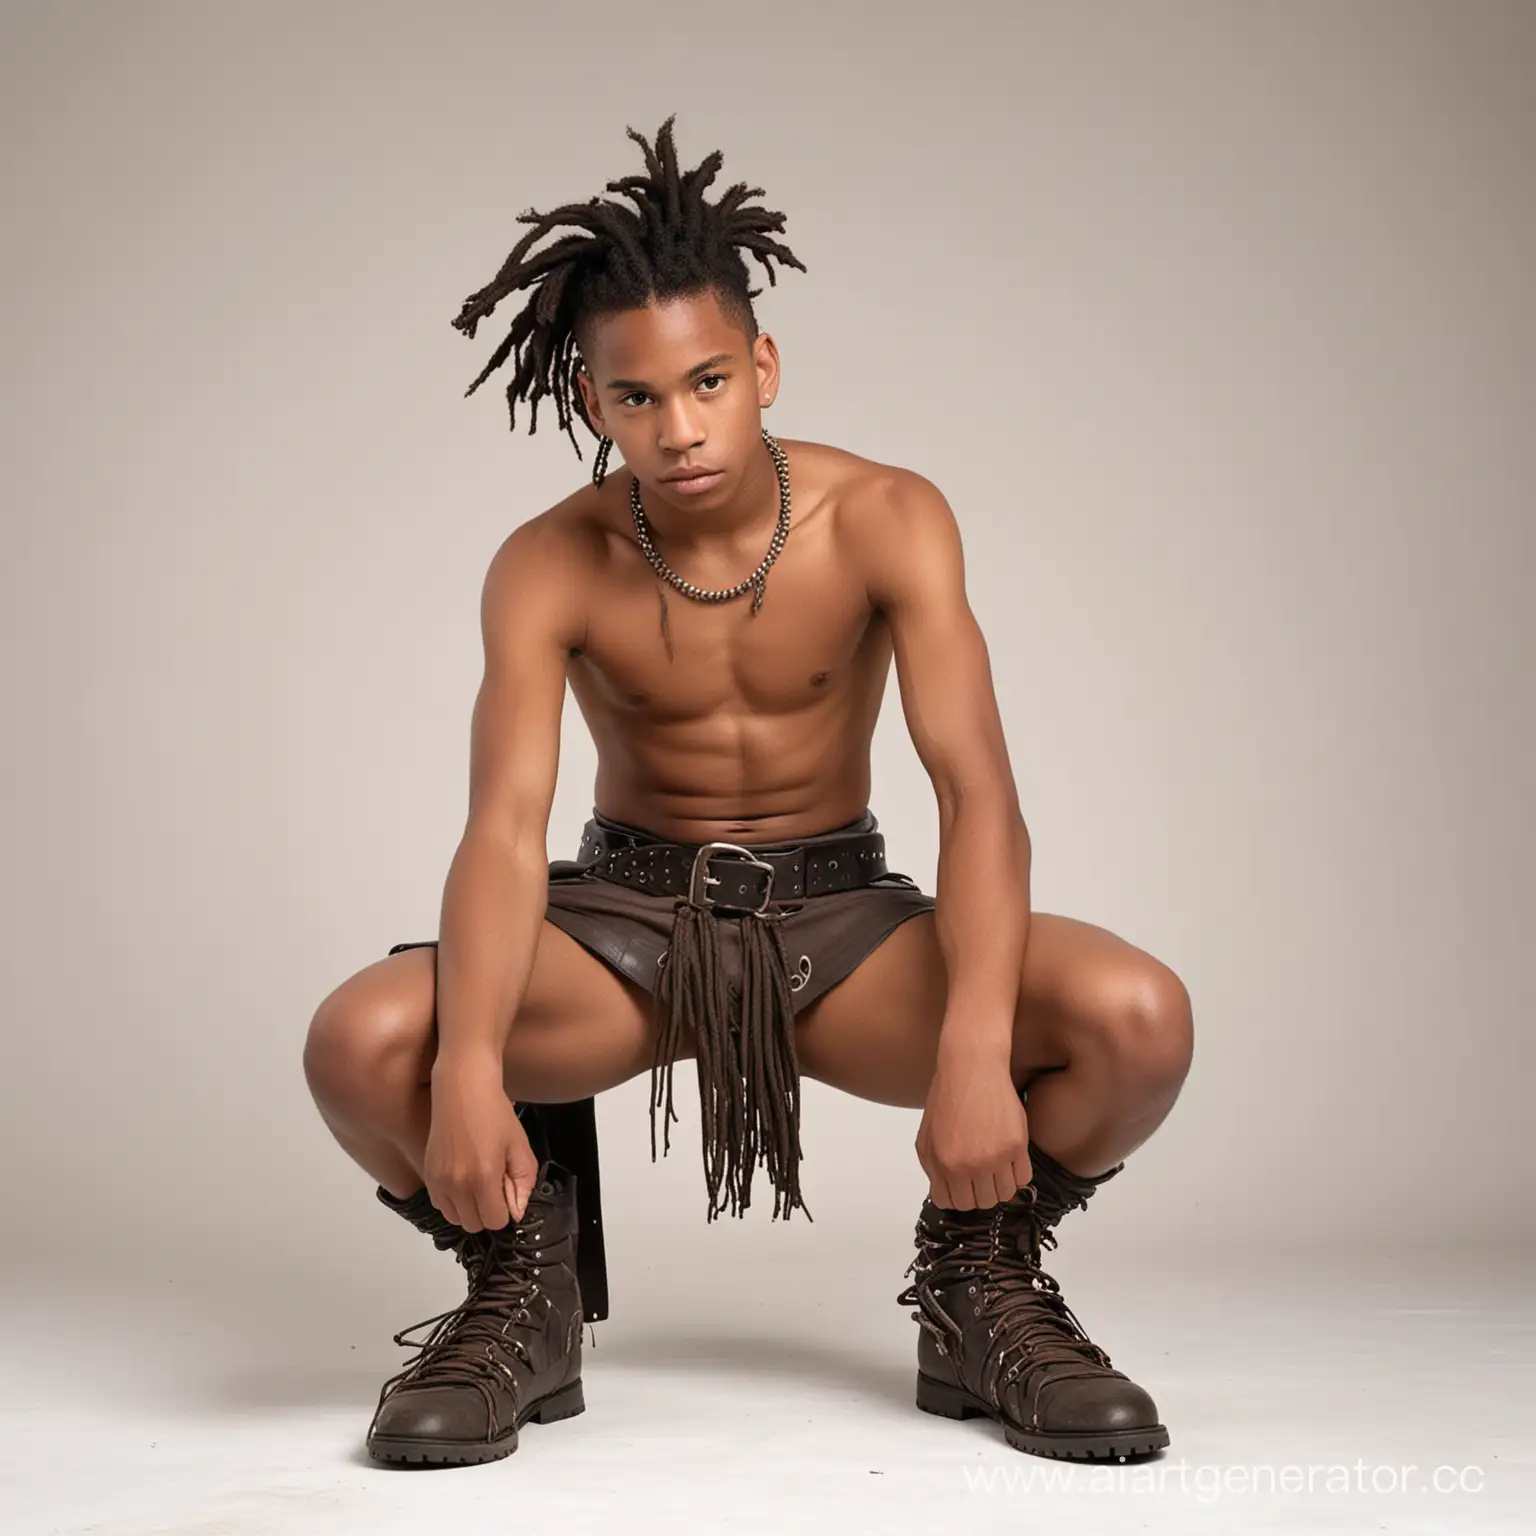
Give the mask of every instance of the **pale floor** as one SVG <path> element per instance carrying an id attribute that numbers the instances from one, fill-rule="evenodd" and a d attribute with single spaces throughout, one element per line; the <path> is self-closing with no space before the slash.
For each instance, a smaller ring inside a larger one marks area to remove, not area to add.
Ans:
<path id="1" fill-rule="evenodd" d="M 403 1473 L 373 1467 L 360 1446 L 378 1387 L 400 1353 L 387 1334 L 456 1301 L 457 1268 L 421 1269 L 359 1301 L 357 1329 L 317 1336 L 287 1274 L 190 1294 L 174 1280 L 89 1285 L 80 1272 L 8 1276 L 0 1378 L 0 1531 L 176 1536 L 269 1532 L 452 1533 L 615 1530 L 908 1532 L 1497 1531 L 1532 1530 L 1536 1311 L 1530 1252 L 1460 1251 L 1176 1258 L 1053 1264 L 1087 1329 L 1156 1397 L 1174 1443 L 1158 1462 L 1107 1469 L 1074 1468 L 1011 1451 L 989 1420 L 954 1422 L 921 1414 L 912 1403 L 914 1326 L 892 1300 L 902 1281 L 849 1285 L 859 1256 L 788 1275 L 740 1274 L 732 1282 L 741 1311 L 727 1317 L 697 1271 L 647 1307 L 636 1275 L 585 1355 L 586 1414 L 551 1426 L 528 1425 L 513 1457 L 479 1468 Z M 1425 1487 L 1437 1467 L 1451 1490 Z"/>

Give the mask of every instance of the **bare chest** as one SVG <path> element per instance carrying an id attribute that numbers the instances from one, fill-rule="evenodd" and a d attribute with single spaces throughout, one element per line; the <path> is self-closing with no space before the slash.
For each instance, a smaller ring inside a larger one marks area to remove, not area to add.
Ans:
<path id="1" fill-rule="evenodd" d="M 587 644 L 569 663 L 568 679 L 585 712 L 637 714 L 658 723 L 722 715 L 785 715 L 813 709 L 846 695 L 890 659 L 883 620 L 869 608 L 862 582 L 813 539 L 796 548 L 792 537 L 768 575 L 763 606 L 753 614 L 751 592 L 722 603 L 703 602 L 674 589 L 637 557 L 595 585 L 588 613 Z M 681 575 L 702 587 L 726 589 L 742 578 L 742 572 L 695 562 Z"/>

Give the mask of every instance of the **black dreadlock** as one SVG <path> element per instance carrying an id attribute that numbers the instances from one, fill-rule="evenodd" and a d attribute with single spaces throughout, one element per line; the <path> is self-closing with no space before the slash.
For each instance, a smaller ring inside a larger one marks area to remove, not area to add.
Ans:
<path id="1" fill-rule="evenodd" d="M 758 332 L 750 300 L 763 291 L 750 288 L 748 268 L 738 251 L 749 251 L 776 285 L 772 259 L 805 272 L 805 265 L 769 233 L 783 230 L 784 214 L 743 203 L 764 191 L 736 182 L 712 205 L 702 196 L 724 160 L 721 151 L 712 152 L 694 170 L 679 173 L 672 130 L 675 114 L 663 122 L 654 148 L 631 127 L 625 131 L 643 150 L 648 173 L 608 182 L 605 189 L 634 201 L 633 210 L 616 200 L 596 197 L 542 214 L 529 207 L 518 219 L 536 227 L 516 244 L 492 282 L 466 299 L 453 325 L 470 337 L 503 297 L 517 289 L 538 285 L 487 364 L 466 391 L 466 398 L 512 353 L 515 371 L 506 391 L 510 427 L 515 430 L 516 401 L 526 399 L 531 407 L 530 436 L 535 432 L 538 399 L 553 396 L 560 425 L 582 457 L 573 429 L 573 404 L 595 434 L 575 379 L 583 365 L 577 331 L 596 316 L 713 289 L 726 313 L 754 340 Z M 562 224 L 579 229 L 530 256 L 531 245 Z"/>

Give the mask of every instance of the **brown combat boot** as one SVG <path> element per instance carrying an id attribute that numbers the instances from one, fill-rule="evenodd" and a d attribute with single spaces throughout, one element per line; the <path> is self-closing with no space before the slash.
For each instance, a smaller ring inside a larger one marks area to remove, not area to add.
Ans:
<path id="1" fill-rule="evenodd" d="M 575 1175 L 556 1162 L 546 1162 L 522 1219 L 494 1232 L 467 1233 L 432 1207 L 425 1188 L 403 1201 L 379 1189 L 379 1199 L 431 1236 L 438 1248 L 454 1252 L 468 1274 L 468 1295 L 457 1308 L 395 1334 L 396 1343 L 421 1351 L 402 1371 L 385 1382 L 366 1440 L 370 1456 L 387 1463 L 467 1464 L 498 1460 L 517 1449 L 519 1427 L 530 1418 L 544 1424 L 581 1413 L 585 1407 L 580 1372 L 583 1317 L 576 1266 L 577 1216 Z M 419 1343 L 406 1337 L 429 1326 L 433 1331 Z"/>
<path id="2" fill-rule="evenodd" d="M 916 1403 L 923 1411 L 961 1419 L 984 1414 L 1001 1422 L 1008 1443 L 1025 1452 L 1065 1459 L 1122 1459 L 1167 1447 L 1170 1438 L 1148 1393 L 1111 1365 L 1109 1356 L 1087 1337 L 1053 1279 L 1040 1268 L 1042 1249 L 1057 1246 L 1053 1228 L 1068 1208 L 1085 1206 L 1095 1187 L 1120 1171 L 1123 1164 L 1091 1179 L 1072 1173 L 1030 1142 L 1033 1179 L 1010 1200 L 983 1210 L 953 1210 L 925 1201 L 916 1228 L 918 1254 L 906 1272 L 917 1277 L 897 1298 L 920 1323 Z"/>

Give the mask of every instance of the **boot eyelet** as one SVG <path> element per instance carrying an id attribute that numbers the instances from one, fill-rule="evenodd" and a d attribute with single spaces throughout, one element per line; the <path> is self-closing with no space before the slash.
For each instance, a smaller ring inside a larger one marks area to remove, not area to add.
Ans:
<path id="1" fill-rule="evenodd" d="M 968 1294 L 974 1295 L 976 1291 L 976 1286 L 973 1284 L 968 1287 Z"/>
<path id="2" fill-rule="evenodd" d="M 539 1193 L 546 1196 L 554 1193 L 554 1187 L 552 1183 L 548 1181 L 543 1181 L 539 1187 Z"/>

